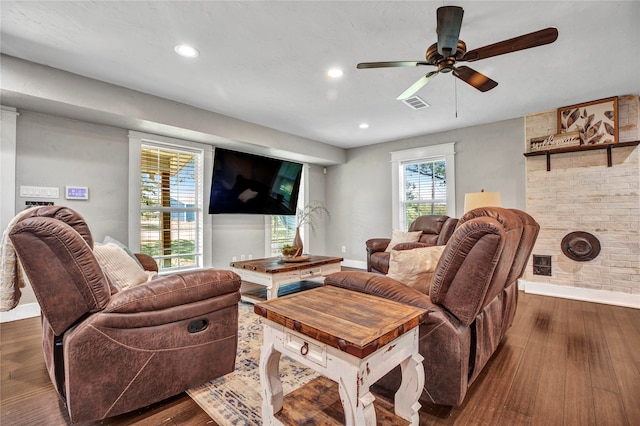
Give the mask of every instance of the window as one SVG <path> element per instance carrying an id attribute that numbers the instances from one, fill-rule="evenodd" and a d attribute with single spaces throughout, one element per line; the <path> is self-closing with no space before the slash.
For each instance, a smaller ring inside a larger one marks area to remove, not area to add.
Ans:
<path id="1" fill-rule="evenodd" d="M 296 216 L 292 215 L 271 215 L 271 242 L 269 256 L 277 256 L 281 255 L 281 248 L 286 245 L 291 245 L 295 237 L 296 223 Z"/>
<path id="2" fill-rule="evenodd" d="M 136 221 L 138 226 L 133 236 L 130 226 L 130 243 L 133 238 L 137 237 L 139 246 L 132 245 L 140 252 L 152 256 L 158 264 L 160 272 L 164 272 L 200 268 L 206 263 L 203 254 L 203 193 L 203 165 L 205 154 L 203 149 L 174 141 L 167 143 L 144 138 L 138 140 L 137 160 L 138 165 L 136 186 L 139 190 L 137 198 L 138 211 Z"/>
<path id="3" fill-rule="evenodd" d="M 438 145 L 402 151 L 392 152 L 392 163 L 393 199 L 394 211 L 392 216 L 394 229 L 407 230 L 410 225 L 419 215 L 444 215 L 455 216 L 455 183 L 453 142 L 450 144 Z"/>
<path id="4" fill-rule="evenodd" d="M 270 223 L 270 238 L 267 249 L 267 256 L 280 256 L 282 247 L 286 245 L 291 245 L 295 238 L 296 228 L 297 223 L 295 215 L 271 215 L 268 219 Z M 300 184 L 300 193 L 298 199 L 297 209 L 302 209 L 305 204 L 306 187 L 308 169 L 304 166 Z M 307 246 L 307 241 L 304 241 L 304 229 L 301 229 L 302 232 L 303 244 Z"/>
<path id="5" fill-rule="evenodd" d="M 447 214 L 446 194 L 447 181 L 446 176 L 446 162 L 443 158 L 434 160 L 427 160 L 416 162 L 411 162 L 403 163 L 401 169 L 403 185 L 404 190 L 400 201 L 401 207 L 401 214 L 405 224 L 411 224 L 418 216 L 425 215 L 443 215 Z"/>

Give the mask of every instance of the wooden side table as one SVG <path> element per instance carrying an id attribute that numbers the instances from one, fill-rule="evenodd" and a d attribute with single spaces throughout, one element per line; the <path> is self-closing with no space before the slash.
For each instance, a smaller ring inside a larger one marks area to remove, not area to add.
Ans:
<path id="1" fill-rule="evenodd" d="M 368 388 L 397 365 L 402 367 L 402 383 L 395 396 L 395 414 L 414 425 L 418 425 L 419 398 L 424 385 L 423 357 L 418 353 L 418 325 L 426 310 L 385 299 L 332 286 L 327 286 L 259 303 L 254 306 L 254 311 L 265 318 L 263 346 L 260 361 L 260 375 L 263 399 L 262 416 L 264 425 L 282 425 L 275 415 L 282 409 L 284 396 L 278 370 L 281 353 L 318 372 L 337 383 L 345 415 L 346 425 L 376 425 L 376 415 L 373 404 L 375 398 Z"/>
<path id="2" fill-rule="evenodd" d="M 233 271 L 237 273 L 243 280 L 251 283 L 266 287 L 266 299 L 272 299 L 277 298 L 279 287 L 286 284 L 311 279 L 319 278 L 341 270 L 341 263 L 344 258 L 312 255 L 308 255 L 306 260 L 298 262 L 286 262 L 277 257 L 242 261 L 230 262 Z M 245 301 L 253 303 L 261 300 L 253 298 L 249 295 L 243 294 L 241 298 Z"/>

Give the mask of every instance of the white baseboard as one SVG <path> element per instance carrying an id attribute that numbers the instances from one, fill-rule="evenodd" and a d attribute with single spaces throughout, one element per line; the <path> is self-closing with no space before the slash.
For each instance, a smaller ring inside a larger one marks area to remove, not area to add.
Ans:
<path id="1" fill-rule="evenodd" d="M 346 267 L 356 268 L 366 270 L 367 266 L 366 261 L 360 261 L 356 260 L 344 259 L 341 264 Z"/>
<path id="2" fill-rule="evenodd" d="M 569 299 L 597 303 L 640 309 L 640 294 L 631 294 L 592 289 L 563 286 L 522 280 L 518 280 L 518 289 L 528 293 Z"/>
<path id="3" fill-rule="evenodd" d="M 0 323 L 14 321 L 29 318 L 40 316 L 40 306 L 36 303 L 26 303 L 28 304 L 19 305 L 11 311 L 4 312 L 0 312 Z"/>

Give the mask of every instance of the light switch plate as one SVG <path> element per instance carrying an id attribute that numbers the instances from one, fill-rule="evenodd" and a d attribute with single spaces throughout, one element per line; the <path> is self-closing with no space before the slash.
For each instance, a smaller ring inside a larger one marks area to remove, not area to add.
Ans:
<path id="1" fill-rule="evenodd" d="M 20 185 L 20 197 L 35 198 L 46 198 L 55 199 L 59 198 L 59 188 L 57 187 L 26 186 Z"/>

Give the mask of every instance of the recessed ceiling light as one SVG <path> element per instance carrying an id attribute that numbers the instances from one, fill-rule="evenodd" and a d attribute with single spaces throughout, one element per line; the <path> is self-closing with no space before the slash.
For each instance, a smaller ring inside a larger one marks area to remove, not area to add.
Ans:
<path id="1" fill-rule="evenodd" d="M 199 56 L 199 51 L 193 47 L 185 44 L 183 44 L 175 47 L 175 52 L 184 57 L 190 58 L 194 58 Z"/>
<path id="2" fill-rule="evenodd" d="M 369 128 L 369 124 L 365 123 L 361 123 L 359 126 L 360 129 L 365 129 Z"/>
<path id="3" fill-rule="evenodd" d="M 328 70 L 327 74 L 330 78 L 334 79 L 339 78 L 343 76 L 343 70 L 342 70 L 338 68 L 333 68 L 329 70 Z"/>

